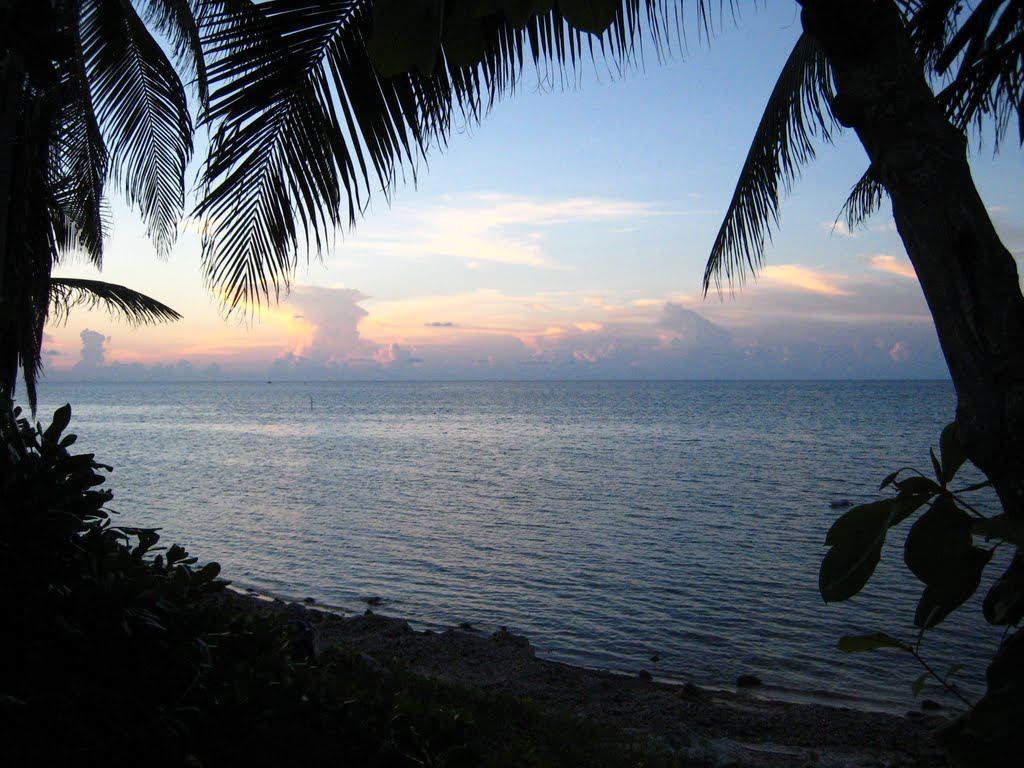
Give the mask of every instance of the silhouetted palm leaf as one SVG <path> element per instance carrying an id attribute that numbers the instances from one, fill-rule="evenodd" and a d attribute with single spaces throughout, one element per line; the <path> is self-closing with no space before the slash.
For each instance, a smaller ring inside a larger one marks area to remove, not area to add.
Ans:
<path id="1" fill-rule="evenodd" d="M 543 82 L 554 82 L 558 74 L 573 69 L 586 57 L 600 58 L 622 68 L 637 60 L 641 28 L 661 51 L 679 19 L 675 2 L 627 0 L 610 29 L 600 38 L 570 27 L 556 11 L 531 18 L 522 28 L 511 25 L 501 14 L 482 20 L 481 59 L 474 65 L 465 64 L 465 50 L 442 40 L 432 70 L 385 77 L 377 74 L 366 45 L 373 25 L 369 0 L 276 0 L 260 3 L 243 0 L 224 0 L 217 12 L 206 15 L 202 31 L 211 86 L 210 104 L 203 119 L 214 127 L 210 158 L 201 175 L 206 193 L 194 212 L 204 220 L 204 266 L 208 282 L 222 293 L 229 308 L 256 306 L 285 289 L 302 250 L 319 254 L 339 225 L 354 222 L 373 190 L 388 195 L 403 168 L 415 176 L 417 163 L 432 143 L 445 143 L 454 115 L 479 120 L 498 96 L 513 91 L 527 61 L 532 61 Z M 709 23 L 704 1 L 695 6 L 705 25 Z"/>
<path id="2" fill-rule="evenodd" d="M 180 70 L 189 82 L 194 83 L 201 107 L 205 108 L 208 98 L 208 83 L 204 53 L 201 42 L 199 27 L 201 18 L 211 11 L 217 0 L 146 0 L 145 9 L 145 21 L 162 35 L 171 45 Z"/>
<path id="3" fill-rule="evenodd" d="M 79 35 L 70 36 L 77 54 L 70 59 L 61 89 L 62 105 L 60 120 L 54 134 L 51 157 L 52 166 L 50 183 L 53 196 L 53 225 L 59 251 L 84 251 L 91 263 L 99 269 L 102 264 L 103 240 L 107 228 L 104 192 L 108 168 L 108 155 L 96 116 Z"/>
<path id="4" fill-rule="evenodd" d="M 94 280 L 52 277 L 50 283 L 49 306 L 56 322 L 66 322 L 70 310 L 75 306 L 99 307 L 134 325 L 173 321 L 183 318 L 179 313 L 158 301 L 141 293 L 117 284 Z"/>
<path id="5" fill-rule="evenodd" d="M 184 202 L 183 174 L 192 152 L 192 125 L 185 93 L 180 78 L 128 0 L 82 0 L 80 26 L 85 69 L 88 74 L 97 118 L 111 156 L 111 170 L 131 203 L 139 209 L 147 226 L 147 232 L 160 255 L 166 255 L 176 239 Z"/>
<path id="6" fill-rule="evenodd" d="M 939 95 L 953 124 L 965 130 L 973 123 L 977 128 L 988 122 L 992 123 L 997 147 L 1014 117 L 1017 123 L 1019 143 L 1024 144 L 1024 3 L 1019 0 L 982 0 L 966 11 L 959 0 L 903 0 L 903 6 L 915 47 L 931 72 L 951 79 Z"/>
<path id="7" fill-rule="evenodd" d="M 734 280 L 742 283 L 747 269 L 754 271 L 763 264 L 765 238 L 770 236 L 770 226 L 778 221 L 780 185 L 786 190 L 798 175 L 800 167 L 814 158 L 813 140 L 818 137 L 831 142 L 830 130 L 836 126 L 829 105 L 834 94 L 831 71 L 823 52 L 810 36 L 802 33 L 785 63 L 767 104 L 742 169 L 732 198 L 710 254 L 704 276 L 703 287 L 706 295 L 712 282 L 721 290 L 723 273 L 730 286 Z"/>
<path id="8" fill-rule="evenodd" d="M 849 230 L 855 229 L 878 210 L 887 194 L 883 185 L 873 174 L 870 167 L 854 186 L 840 214 L 840 218 L 844 219 Z"/>

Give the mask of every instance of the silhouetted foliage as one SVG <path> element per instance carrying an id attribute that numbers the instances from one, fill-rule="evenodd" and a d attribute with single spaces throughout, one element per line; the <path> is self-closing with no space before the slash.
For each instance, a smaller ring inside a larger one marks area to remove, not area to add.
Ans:
<path id="1" fill-rule="evenodd" d="M 667 765 L 656 753 L 634 749 L 622 733 L 543 712 L 527 702 L 487 696 L 416 677 L 396 667 L 383 674 L 354 654 L 334 649 L 315 659 L 295 650 L 284 618 L 243 610 L 224 594 L 217 563 L 199 564 L 178 545 L 162 548 L 157 530 L 113 525 L 107 505 L 113 494 L 101 488 L 111 468 L 88 454 L 71 453 L 76 437 L 65 433 L 72 411 L 64 405 L 45 429 L 8 411 L 0 428 L 0 610 L 5 611 L 0 643 L 0 719 L 4 731 L 3 766 L 68 765 L 321 765 Z"/>
<path id="2" fill-rule="evenodd" d="M 868 582 L 880 560 L 889 529 L 914 518 L 904 542 L 904 561 L 909 571 L 925 585 L 912 619 L 919 632 L 915 642 L 907 642 L 884 632 L 841 637 L 837 647 L 845 653 L 892 649 L 912 655 L 926 670 L 911 685 L 916 697 L 930 679 L 974 708 L 967 722 L 983 743 L 1005 745 L 1013 729 L 1013 718 L 1024 710 L 1021 688 L 1024 651 L 1020 633 L 1003 639 L 988 670 L 986 696 L 976 705 L 961 694 L 953 680 L 960 668 L 957 663 L 944 672 L 932 668 L 920 651 L 925 632 L 937 626 L 977 592 L 984 570 L 999 547 L 1024 547 L 1024 523 L 1004 512 L 988 517 L 969 503 L 965 495 L 991 486 L 990 480 L 957 488 L 951 487 L 955 477 L 967 460 L 955 424 L 951 423 L 941 433 L 939 455 L 930 454 L 934 479 L 915 469 L 904 467 L 885 476 L 879 490 L 894 489 L 895 496 L 853 507 L 834 522 L 824 541 L 829 548 L 820 567 L 819 590 L 826 602 L 841 602 L 858 594 Z M 982 603 L 983 617 L 991 625 L 1017 628 L 1024 617 L 1024 581 L 1012 578 L 1013 570 L 990 587 Z"/>

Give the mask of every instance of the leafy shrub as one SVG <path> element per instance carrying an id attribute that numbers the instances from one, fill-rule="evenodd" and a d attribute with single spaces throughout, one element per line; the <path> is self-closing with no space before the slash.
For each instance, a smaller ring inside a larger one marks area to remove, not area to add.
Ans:
<path id="1" fill-rule="evenodd" d="M 111 469 L 88 454 L 71 454 L 75 435 L 65 434 L 72 412 L 64 405 L 45 430 L 10 411 L 0 414 L 0 607 L 7 614 L 0 644 L 0 720 L 4 726 L 4 766 L 82 763 L 110 765 L 192 766 L 245 765 L 256 767 L 307 764 L 501 766 L 669 764 L 660 756 L 637 750 L 612 729 L 540 712 L 535 706 L 507 697 L 490 697 L 392 669 L 387 675 L 365 665 L 356 654 L 335 649 L 314 660 L 292 653 L 285 618 L 243 610 L 225 596 L 216 563 L 200 566 L 181 546 L 161 547 L 157 530 L 112 525 L 107 506 L 112 492 L 100 489 Z"/>
<path id="2" fill-rule="evenodd" d="M 965 499 L 965 495 L 991 485 L 988 481 L 953 489 L 953 481 L 967 459 L 957 437 L 955 421 L 942 430 L 939 456 L 930 451 L 934 479 L 906 466 L 886 476 L 879 489 L 893 488 L 895 496 L 851 508 L 833 524 L 826 537 L 827 552 L 820 568 L 819 589 L 826 602 L 844 601 L 860 592 L 876 569 L 889 529 L 915 517 L 904 542 L 904 561 L 908 569 L 925 585 L 913 616 L 919 632 L 914 644 L 881 632 L 840 638 L 838 648 L 849 653 L 890 648 L 913 655 L 925 670 L 912 685 L 915 696 L 930 678 L 972 708 L 954 728 L 958 734 L 970 733 L 969 760 L 976 765 L 986 764 L 988 752 L 994 761 L 1003 754 L 1019 725 L 1020 713 L 1024 711 L 1024 634 L 1014 630 L 1024 617 L 1024 585 L 1013 567 L 990 587 L 981 606 L 986 622 L 1007 628 L 1004 639 L 987 671 L 987 693 L 976 705 L 961 695 L 952 679 L 959 665 L 944 673 L 934 670 L 920 654 L 920 644 L 926 630 L 933 629 L 977 592 L 984 570 L 1000 546 L 1014 547 L 1015 558 L 1020 558 L 1024 540 L 1024 522 L 1005 513 L 985 516 Z"/>

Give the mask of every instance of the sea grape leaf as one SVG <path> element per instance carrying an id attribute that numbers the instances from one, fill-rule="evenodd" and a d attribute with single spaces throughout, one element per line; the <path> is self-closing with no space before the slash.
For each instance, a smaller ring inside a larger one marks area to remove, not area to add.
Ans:
<path id="1" fill-rule="evenodd" d="M 1004 513 L 990 518 L 973 521 L 971 529 L 972 533 L 983 537 L 987 540 L 994 539 L 1000 539 L 1019 547 L 1024 548 L 1024 523 L 1019 520 L 1013 520 Z"/>
<path id="2" fill-rule="evenodd" d="M 916 475 L 894 483 L 901 495 L 918 495 L 933 496 L 937 494 L 942 490 L 941 486 L 929 478 L 920 475 Z"/>
<path id="3" fill-rule="evenodd" d="M 837 644 L 839 650 L 846 653 L 855 653 L 872 651 L 885 648 L 892 648 L 909 652 L 909 646 L 897 639 L 883 632 L 877 632 L 863 635 L 847 635 L 840 638 Z"/>
<path id="4" fill-rule="evenodd" d="M 374 66 L 379 74 L 388 77 L 415 70 L 427 76 L 432 72 L 436 61 L 441 39 L 442 0 L 375 0 L 373 7 L 373 32 L 367 44 L 367 48 Z"/>
<path id="5" fill-rule="evenodd" d="M 957 425 L 955 421 L 946 426 L 941 433 L 940 442 L 941 470 L 941 480 L 943 484 L 948 484 L 954 477 L 967 458 L 963 445 L 960 440 Z"/>
<path id="6" fill-rule="evenodd" d="M 614 21 L 621 6 L 621 0 L 559 0 L 558 4 L 559 10 L 569 23 L 579 29 L 595 35 L 603 34 Z"/>
<path id="7" fill-rule="evenodd" d="M 915 612 L 915 626 L 927 629 L 935 626 L 970 597 L 977 590 L 983 570 L 991 558 L 992 551 L 974 546 L 971 534 L 972 520 L 966 512 L 958 507 L 949 495 L 941 495 L 929 510 L 918 519 L 908 534 L 904 550 L 904 558 L 908 567 L 926 586 Z"/>
<path id="8" fill-rule="evenodd" d="M 931 629 L 943 621 L 956 606 L 951 607 L 941 600 L 941 594 L 933 587 L 927 586 L 924 590 L 915 610 L 914 621 L 915 626 L 922 629 Z"/>
<path id="9" fill-rule="evenodd" d="M 50 425 L 45 431 L 43 437 L 44 441 L 56 441 L 69 424 L 71 417 L 71 408 L 70 404 L 66 404 L 57 409 L 54 413 L 52 421 Z"/>
<path id="10" fill-rule="evenodd" d="M 930 456 L 935 476 L 937 481 L 942 482 L 942 469 L 938 459 L 935 454 L 934 449 L 930 449 Z"/>
<path id="11" fill-rule="evenodd" d="M 879 487 L 879 491 L 883 490 L 894 482 L 898 476 L 905 468 L 902 468 L 891 473 L 885 477 Z"/>
<path id="12" fill-rule="evenodd" d="M 905 565 L 925 584 L 938 584 L 944 577 L 944 573 L 951 563 L 963 557 L 972 547 L 971 520 L 967 513 L 958 507 L 950 496 L 944 495 L 939 497 L 925 513 L 912 526 L 907 537 L 904 550 Z"/>
<path id="13" fill-rule="evenodd" d="M 899 499 L 893 498 L 854 507 L 836 520 L 826 536 L 825 545 L 832 547 L 823 559 L 819 574 L 819 591 L 826 602 L 838 602 L 856 595 L 868 581 L 879 561 L 886 534 L 899 507 Z"/>
<path id="14" fill-rule="evenodd" d="M 1012 563 L 1010 568 L 1000 576 L 990 589 L 983 602 L 983 615 L 990 624 L 997 625 L 1014 625 L 1024 620 L 1024 568 L 1015 567 Z"/>

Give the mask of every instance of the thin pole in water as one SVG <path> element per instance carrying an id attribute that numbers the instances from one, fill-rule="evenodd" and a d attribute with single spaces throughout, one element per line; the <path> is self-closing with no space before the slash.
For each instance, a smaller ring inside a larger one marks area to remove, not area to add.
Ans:
<path id="1" fill-rule="evenodd" d="M 312 413 L 313 409 L 313 400 L 312 396 L 309 397 L 310 401 L 310 410 Z"/>

